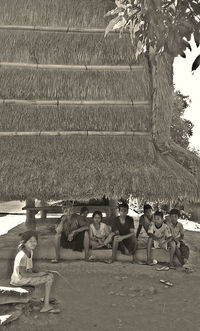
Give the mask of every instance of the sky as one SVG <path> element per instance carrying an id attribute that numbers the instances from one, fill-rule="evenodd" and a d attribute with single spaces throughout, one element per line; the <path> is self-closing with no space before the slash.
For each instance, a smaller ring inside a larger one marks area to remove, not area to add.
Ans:
<path id="1" fill-rule="evenodd" d="M 200 134 L 199 136 L 200 130 L 200 65 L 196 70 L 193 75 L 191 70 L 192 64 L 195 59 L 200 53 L 200 46 L 197 48 L 194 40 L 191 40 L 192 52 L 188 48 L 186 52 L 186 58 L 177 57 L 174 62 L 174 81 L 175 89 L 181 91 L 185 95 L 189 96 L 191 102 L 189 107 L 185 110 L 184 118 L 189 119 L 194 125 L 193 131 L 193 135 L 190 139 L 190 147 L 200 150 Z"/>

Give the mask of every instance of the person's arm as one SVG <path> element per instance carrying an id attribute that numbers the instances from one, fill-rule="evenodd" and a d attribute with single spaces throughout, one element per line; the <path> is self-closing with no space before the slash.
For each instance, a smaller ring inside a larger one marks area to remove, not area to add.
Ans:
<path id="1" fill-rule="evenodd" d="M 93 230 L 92 232 L 92 228 L 90 225 L 89 230 L 89 237 L 91 241 L 97 241 L 97 239 L 94 235 Z"/>
<path id="2" fill-rule="evenodd" d="M 89 230 L 89 225 L 83 225 L 85 226 L 81 226 L 81 227 L 77 229 L 72 231 L 71 233 L 76 234 L 74 233 L 79 233 L 83 231 Z"/>
<path id="3" fill-rule="evenodd" d="M 134 236 L 134 228 L 130 228 L 130 233 L 126 235 L 116 235 L 115 238 L 116 241 L 121 242 L 123 240 L 131 237 Z"/>
<path id="4" fill-rule="evenodd" d="M 177 242 L 179 242 L 183 240 L 184 238 L 184 229 L 182 224 L 180 222 L 179 227 L 179 236 L 174 238 L 173 239 Z"/>
<path id="5" fill-rule="evenodd" d="M 160 239 L 156 236 L 155 237 L 154 230 L 154 225 L 152 222 L 149 226 L 148 233 L 147 233 L 150 238 L 152 238 L 152 239 L 157 241 L 158 240 Z"/>
<path id="6" fill-rule="evenodd" d="M 137 228 L 136 238 L 138 238 L 142 228 L 142 224 L 139 223 L 138 230 Z"/>
<path id="7" fill-rule="evenodd" d="M 104 240 L 104 244 L 105 246 L 111 242 L 113 237 L 116 235 L 114 234 L 116 233 L 112 232 L 111 227 L 106 225 L 106 239 Z"/>
<path id="8" fill-rule="evenodd" d="M 165 245 L 167 242 L 167 244 L 173 239 L 172 234 L 169 227 L 166 225 L 165 232 L 165 237 L 162 239 L 160 241 L 161 246 Z"/>
<path id="9" fill-rule="evenodd" d="M 26 267 L 24 266 L 19 266 L 19 272 L 22 276 L 24 278 L 35 277 L 44 276 L 48 274 L 47 272 L 33 272 L 33 270 L 31 269 L 26 270 Z"/>
<path id="10" fill-rule="evenodd" d="M 67 219 L 67 218 L 64 214 L 61 218 L 60 223 L 55 225 L 56 234 L 57 232 L 58 234 L 62 232 L 64 230 L 64 226 L 65 222 Z"/>

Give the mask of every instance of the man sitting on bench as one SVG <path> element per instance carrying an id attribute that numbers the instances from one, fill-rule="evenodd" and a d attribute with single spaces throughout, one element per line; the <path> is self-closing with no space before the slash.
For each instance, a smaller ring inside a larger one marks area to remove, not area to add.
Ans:
<path id="1" fill-rule="evenodd" d="M 81 207 L 80 215 L 76 214 L 71 214 L 71 207 L 64 207 L 64 215 L 62 215 L 59 224 L 56 224 L 55 246 L 55 250 L 56 258 L 51 263 L 58 263 L 60 258 L 60 247 L 67 248 L 71 249 L 75 251 L 82 251 L 84 248 L 85 254 L 85 260 L 89 260 L 89 222 L 87 221 L 88 207 Z"/>

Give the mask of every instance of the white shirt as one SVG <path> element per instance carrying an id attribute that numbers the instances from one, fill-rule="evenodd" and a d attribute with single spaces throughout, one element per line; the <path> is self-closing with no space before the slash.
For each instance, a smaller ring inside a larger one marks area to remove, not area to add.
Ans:
<path id="1" fill-rule="evenodd" d="M 19 251 L 15 258 L 14 262 L 14 266 L 10 284 L 15 285 L 23 283 L 25 286 L 26 282 L 26 278 L 23 279 L 20 273 L 19 267 L 23 266 L 24 268 L 25 266 L 26 270 L 31 269 L 33 268 L 33 264 L 32 259 L 33 255 L 33 251 L 31 251 L 31 257 L 29 258 L 22 249 L 21 251 Z M 23 280 L 22 282 L 22 278 Z"/>
<path id="2" fill-rule="evenodd" d="M 90 224 L 90 234 L 92 238 L 97 239 L 105 240 L 109 234 L 111 232 L 109 227 L 104 223 L 100 223 L 100 228 L 97 230 L 93 224 Z"/>

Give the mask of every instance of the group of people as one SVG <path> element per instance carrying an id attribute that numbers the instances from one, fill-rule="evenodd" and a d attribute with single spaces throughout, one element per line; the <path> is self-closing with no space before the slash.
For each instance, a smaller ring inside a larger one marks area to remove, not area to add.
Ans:
<path id="1" fill-rule="evenodd" d="M 87 207 L 81 207 L 80 215 L 76 214 L 71 214 L 70 208 L 64 208 L 64 214 L 56 225 L 55 246 L 56 257 L 52 262 L 57 263 L 60 259 L 60 248 L 70 248 L 77 251 L 85 250 L 85 259 L 88 261 L 93 260 L 90 254 L 90 249 L 112 248 L 112 257 L 104 262 L 113 263 L 116 259 L 118 248 L 124 253 L 132 254 L 132 259 L 134 263 L 144 263 L 136 259 L 136 253 L 138 246 L 138 239 L 143 228 L 147 236 L 147 258 L 146 265 L 154 265 L 151 256 L 151 251 L 153 247 L 169 250 L 170 257 L 169 268 L 174 268 L 174 258 L 177 257 L 181 265 L 185 264 L 189 257 L 189 249 L 183 241 L 184 237 L 184 232 L 182 224 L 178 222 L 179 212 L 176 208 L 171 210 L 168 217 L 164 219 L 162 211 L 156 211 L 154 214 L 152 208 L 148 203 L 144 207 L 144 213 L 139 220 L 139 226 L 135 235 L 134 219 L 128 215 L 128 204 L 124 203 L 119 205 L 119 216 L 114 218 L 111 225 L 108 225 L 103 222 L 103 217 L 101 211 L 94 211 L 92 218 L 92 222 L 89 222 L 87 216 L 89 211 Z M 33 231 L 28 231 L 22 234 L 19 250 L 15 258 L 13 271 L 10 283 L 15 286 L 35 286 L 45 284 L 45 290 L 44 303 L 41 312 L 59 313 L 59 309 L 55 308 L 51 303 L 50 293 L 53 281 L 53 275 L 51 271 L 38 272 L 34 272 L 32 260 L 33 252 L 37 245 L 38 241 L 37 233 Z"/>
<path id="2" fill-rule="evenodd" d="M 139 226 L 135 235 L 134 219 L 128 215 L 129 206 L 126 202 L 119 205 L 119 215 L 112 220 L 111 225 L 108 225 L 103 222 L 102 212 L 96 210 L 93 214 L 91 223 L 88 221 L 87 216 L 89 211 L 86 206 L 81 209 L 80 215 L 74 214 L 70 215 L 70 208 L 65 208 L 64 213 L 56 227 L 55 246 L 56 257 L 52 262 L 59 262 L 60 256 L 60 247 L 66 248 L 70 248 L 77 251 L 85 250 L 85 260 L 93 260 L 93 256 L 90 253 L 90 249 L 112 248 L 112 257 L 106 262 L 111 263 L 115 261 L 118 249 L 123 253 L 128 252 L 132 257 L 134 262 L 143 263 L 137 260 L 136 255 L 138 244 L 138 239 L 143 228 L 147 235 L 147 264 L 152 266 L 151 252 L 152 248 L 161 248 L 169 251 L 170 257 L 169 267 L 174 269 L 174 261 L 175 255 L 183 266 L 187 261 L 189 256 L 189 248 L 183 243 L 184 235 L 183 225 L 178 221 L 179 215 L 179 210 L 175 209 L 171 210 L 168 216 L 164 219 L 163 213 L 160 211 L 153 212 L 151 205 L 145 203 L 144 212 L 139 221 Z"/>

